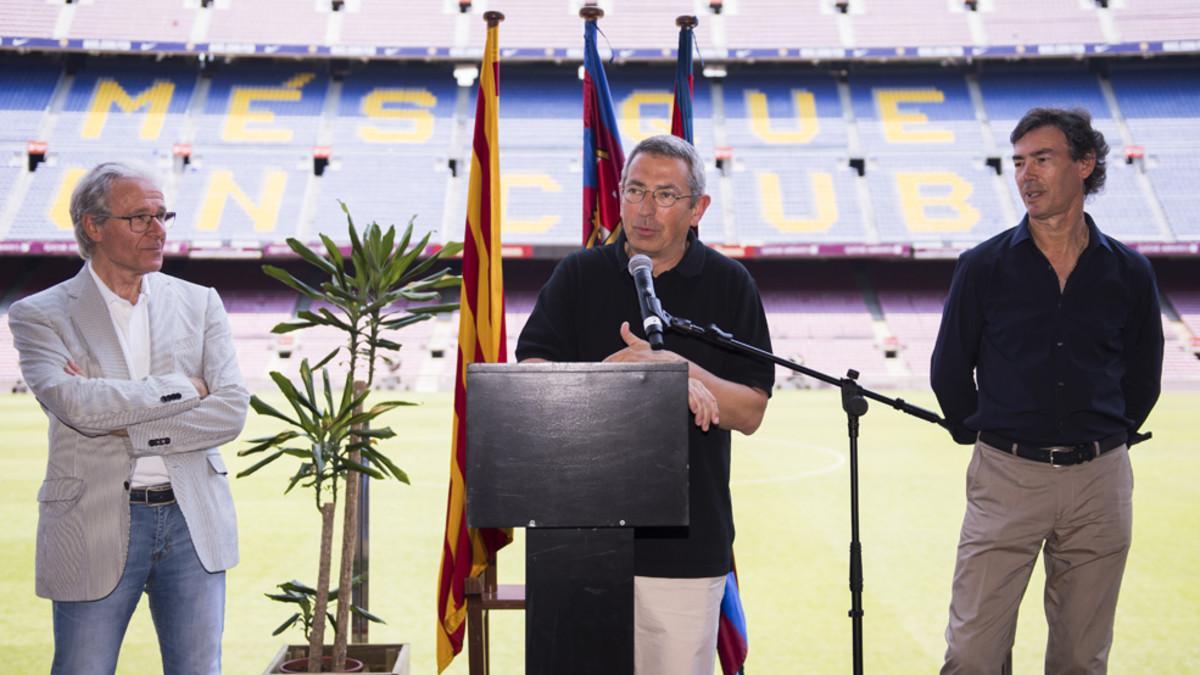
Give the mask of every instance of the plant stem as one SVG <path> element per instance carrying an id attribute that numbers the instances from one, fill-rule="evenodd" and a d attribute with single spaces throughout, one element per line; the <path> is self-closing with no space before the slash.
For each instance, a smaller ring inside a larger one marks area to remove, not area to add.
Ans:
<path id="1" fill-rule="evenodd" d="M 323 646 L 330 582 L 330 566 L 335 510 L 335 503 L 328 502 L 321 505 L 321 549 L 315 605 L 313 611 L 313 626 L 309 644 L 308 662 L 307 666 L 309 672 L 317 673 L 321 672 L 321 658 L 323 654 Z"/>
<path id="2" fill-rule="evenodd" d="M 351 632 L 350 609 L 352 602 L 352 576 L 358 529 L 358 500 L 360 482 L 365 476 L 356 472 L 349 472 L 346 479 L 345 499 L 343 505 L 343 535 L 341 553 L 339 561 L 340 565 L 339 593 L 337 605 L 337 624 L 340 628 L 335 637 L 333 654 L 334 660 L 334 671 L 342 671 L 345 666 L 348 638 Z M 355 449 L 349 456 L 352 462 L 361 462 L 361 453 Z"/>

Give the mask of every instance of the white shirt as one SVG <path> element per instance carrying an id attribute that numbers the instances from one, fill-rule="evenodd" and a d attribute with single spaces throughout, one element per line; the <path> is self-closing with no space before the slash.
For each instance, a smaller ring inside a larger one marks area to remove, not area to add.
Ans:
<path id="1" fill-rule="evenodd" d="M 133 304 L 114 293 L 96 273 L 89 260 L 87 267 L 106 304 L 132 380 L 142 380 L 150 375 L 151 347 L 148 313 L 150 298 L 149 277 L 143 275 L 137 303 Z M 131 487 L 143 487 L 168 483 L 170 479 L 163 459 L 157 455 L 137 458 L 131 480 Z"/>

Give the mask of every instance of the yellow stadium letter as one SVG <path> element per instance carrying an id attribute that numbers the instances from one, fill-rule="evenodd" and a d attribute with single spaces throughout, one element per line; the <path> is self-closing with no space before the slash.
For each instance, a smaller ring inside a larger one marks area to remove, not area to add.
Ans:
<path id="1" fill-rule="evenodd" d="M 121 109 L 124 113 L 131 114 L 142 108 L 149 108 L 142 123 L 139 135 L 140 140 L 155 140 L 160 136 L 172 98 L 175 86 L 172 81 L 158 80 L 148 88 L 142 91 L 135 97 L 131 97 L 117 81 L 107 78 L 98 80 L 88 111 L 85 116 L 81 131 L 81 137 L 85 139 L 94 139 L 99 138 L 107 121 L 110 109 L 115 106 Z"/>
<path id="2" fill-rule="evenodd" d="M 773 129 L 768 109 L 767 97 L 763 92 L 756 90 L 746 90 L 746 99 L 752 133 L 769 144 L 803 144 L 811 142 L 819 131 L 819 122 L 816 109 L 815 98 L 812 92 L 797 89 L 792 91 L 795 119 L 794 129 L 780 130 Z"/>
<path id="3" fill-rule="evenodd" d="M 656 91 L 636 90 L 622 101 L 619 107 L 619 125 L 621 137 L 631 146 L 653 135 L 670 133 L 670 116 L 674 98 L 673 93 L 664 91 Z M 642 110 L 643 106 L 661 106 L 665 113 L 661 116 L 643 116 Z"/>
<path id="4" fill-rule="evenodd" d="M 874 90 L 885 139 L 890 143 L 931 143 L 948 144 L 956 142 L 954 132 L 948 129 L 924 128 L 930 120 L 924 113 L 902 111 L 899 105 L 907 103 L 943 103 L 945 99 L 944 93 L 936 89 L 879 89 Z"/>
<path id="5" fill-rule="evenodd" d="M 311 73 L 302 73 L 285 82 L 281 87 L 233 87 L 230 96 L 230 101 L 222 132 L 222 140 L 233 142 L 255 142 L 288 143 L 293 139 L 293 130 L 277 127 L 251 127 L 252 124 L 270 125 L 274 123 L 275 113 L 268 110 L 251 110 L 251 105 L 256 101 L 296 102 L 302 99 L 302 88 L 314 79 L 315 75 Z"/>
<path id="6" fill-rule="evenodd" d="M 70 215 L 69 208 L 70 197 L 76 186 L 87 170 L 79 167 L 71 167 L 64 171 L 55 197 L 51 204 L 48 215 L 50 219 L 59 230 L 69 231 L 74 229 Z"/>
<path id="7" fill-rule="evenodd" d="M 562 192 L 562 186 L 548 174 L 540 173 L 503 173 L 501 177 L 502 212 L 502 221 L 505 232 L 528 233 L 544 233 L 556 225 L 561 219 L 561 215 L 544 215 L 535 219 L 514 219 L 508 215 L 508 209 L 511 202 L 510 195 L 513 189 L 537 189 L 543 192 L 558 193 Z"/>
<path id="8" fill-rule="evenodd" d="M 377 88 L 369 93 L 362 101 L 362 111 L 368 117 L 374 119 L 394 119 L 403 121 L 395 128 L 388 128 L 371 125 L 360 125 L 356 133 L 361 140 L 373 143 L 421 143 L 430 139 L 434 129 L 434 115 L 428 110 L 437 105 L 437 98 L 426 89 L 395 89 Z M 409 104 L 419 107 L 413 108 L 389 107 L 389 104 Z"/>
<path id="9" fill-rule="evenodd" d="M 826 172 L 813 171 L 808 173 L 815 213 L 807 217 L 789 217 L 784 213 L 783 194 L 779 173 L 765 171 L 756 173 L 760 201 L 764 219 L 774 227 L 782 232 L 795 233 L 807 233 L 826 232 L 838 219 L 839 215 L 832 174 Z"/>
<path id="10" fill-rule="evenodd" d="M 912 232 L 930 233 L 945 232 L 965 232 L 971 230 L 979 221 L 982 214 L 968 201 L 973 192 L 973 185 L 958 174 L 948 171 L 919 171 L 915 172 L 896 172 L 895 177 L 901 203 L 901 209 L 907 228 Z M 930 214 L 930 207 L 939 207 L 943 214 Z"/>
<path id="11" fill-rule="evenodd" d="M 285 171 L 276 169 L 264 172 L 262 185 L 257 203 L 250 199 L 237 183 L 231 170 L 216 170 L 212 172 L 196 226 L 197 231 L 215 231 L 219 229 L 226 203 L 232 198 L 251 218 L 256 232 L 271 232 L 275 230 L 281 205 L 284 197 L 288 177 Z"/>

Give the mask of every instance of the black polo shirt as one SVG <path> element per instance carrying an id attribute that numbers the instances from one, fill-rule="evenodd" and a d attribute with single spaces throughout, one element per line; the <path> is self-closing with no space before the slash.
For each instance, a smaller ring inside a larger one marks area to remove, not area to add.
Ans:
<path id="1" fill-rule="evenodd" d="M 597 362 L 626 347 L 618 332 L 621 323 L 627 321 L 637 335 L 644 337 L 634 281 L 627 271 L 628 258 L 623 233 L 615 244 L 576 252 L 562 260 L 541 292 L 516 346 L 517 360 L 539 358 L 559 362 Z M 729 485 L 730 463 L 730 431 L 713 427 L 706 433 L 695 426 L 686 405 L 679 412 L 689 418 L 690 525 L 686 528 L 640 528 L 636 534 L 635 573 L 642 576 L 690 578 L 722 576 L 730 570 L 734 531 Z M 765 315 L 755 283 L 744 267 L 701 243 L 690 231 L 689 245 L 679 265 L 655 278 L 655 289 L 665 311 L 705 326 L 713 323 L 747 343 L 770 351 L 770 340 Z M 667 333 L 664 347 L 685 357 L 721 378 L 771 392 L 774 381 L 774 367 L 690 337 Z"/>
<path id="2" fill-rule="evenodd" d="M 1041 445 L 1073 444 L 1101 439 L 1119 432 L 1134 433 L 1146 419 L 1160 392 L 1163 351 L 1163 336 L 1158 293 L 1152 267 L 1146 257 L 1100 232 L 1091 217 L 1085 215 L 1090 240 L 1061 292 L 1057 275 L 1030 235 L 1027 220 L 962 254 L 956 267 L 932 358 L 931 383 L 956 441 L 972 444 L 978 431 L 989 431 L 1017 441 Z"/>

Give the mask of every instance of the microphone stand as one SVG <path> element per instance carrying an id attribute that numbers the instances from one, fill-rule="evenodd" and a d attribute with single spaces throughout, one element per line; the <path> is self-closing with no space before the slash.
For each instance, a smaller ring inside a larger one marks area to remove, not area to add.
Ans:
<path id="1" fill-rule="evenodd" d="M 714 324 L 704 327 L 682 318 L 670 316 L 658 306 L 660 317 L 670 330 L 728 348 L 734 351 L 776 364 L 839 388 L 841 392 L 842 407 L 847 416 L 850 460 L 850 495 L 851 535 L 849 565 L 849 583 L 851 594 L 851 608 L 849 613 L 852 623 L 853 674 L 863 674 L 862 596 L 863 580 L 861 543 L 859 539 L 858 477 L 858 448 L 859 420 L 868 410 L 867 399 L 871 399 L 928 422 L 945 426 L 945 421 L 935 413 L 897 398 L 888 397 L 863 387 L 857 381 L 859 373 L 851 368 L 845 377 L 839 378 L 811 369 L 752 345 L 740 341 Z"/>

